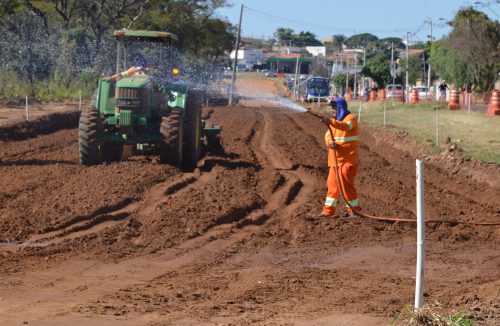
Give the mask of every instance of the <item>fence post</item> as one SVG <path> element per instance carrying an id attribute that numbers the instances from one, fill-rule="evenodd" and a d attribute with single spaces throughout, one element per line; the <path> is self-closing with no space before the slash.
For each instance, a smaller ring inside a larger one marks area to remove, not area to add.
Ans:
<path id="1" fill-rule="evenodd" d="M 359 124 L 361 120 L 361 116 L 362 106 L 361 101 L 360 101 L 358 113 L 358 122 Z"/>
<path id="2" fill-rule="evenodd" d="M 383 126 L 386 127 L 386 117 L 387 103 L 387 99 L 385 99 L 384 102 L 383 120 Z"/>
<path id="3" fill-rule="evenodd" d="M 435 107 L 436 115 L 436 145 L 438 148 L 438 149 L 440 148 L 439 141 L 439 107 Z"/>
<path id="4" fill-rule="evenodd" d="M 29 120 L 29 114 L 28 101 L 28 97 L 26 94 L 25 101 L 25 118 L 28 123 Z"/>
<path id="5" fill-rule="evenodd" d="M 415 302 L 415 309 L 420 309 L 423 303 L 424 281 L 425 248 L 425 217 L 424 194 L 424 162 L 421 160 L 416 160 L 416 173 L 417 179 L 416 183 L 417 211 L 417 252 L 416 275 Z"/>

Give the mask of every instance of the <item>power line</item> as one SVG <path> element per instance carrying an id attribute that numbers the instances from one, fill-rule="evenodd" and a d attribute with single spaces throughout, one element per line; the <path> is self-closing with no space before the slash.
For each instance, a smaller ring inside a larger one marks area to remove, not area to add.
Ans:
<path id="1" fill-rule="evenodd" d="M 357 28 L 350 28 L 330 26 L 320 25 L 302 21 L 287 18 L 271 14 L 261 11 L 245 6 L 245 8 L 248 12 L 257 16 L 262 16 L 268 18 L 266 19 L 272 18 L 271 20 L 275 21 L 284 22 L 297 25 L 308 27 L 312 27 L 319 28 L 324 30 L 333 31 L 337 31 L 352 32 L 357 33 L 355 32 L 360 30 Z M 396 33 L 401 32 L 407 30 L 412 30 L 415 28 L 399 28 L 395 29 L 391 29 L 371 30 L 368 32 L 379 33 L 388 33 L 392 32 Z"/>

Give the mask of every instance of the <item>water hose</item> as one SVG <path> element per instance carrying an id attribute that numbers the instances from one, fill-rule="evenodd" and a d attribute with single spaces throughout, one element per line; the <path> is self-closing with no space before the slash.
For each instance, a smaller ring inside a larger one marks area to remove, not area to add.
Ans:
<path id="1" fill-rule="evenodd" d="M 416 223 L 418 219 L 404 218 L 397 218 L 379 217 L 370 215 L 363 213 L 352 206 L 346 198 L 343 185 L 342 180 L 339 175 L 337 158 L 337 154 L 335 148 L 333 148 L 334 159 L 335 165 L 335 170 L 337 179 L 337 183 L 340 191 L 339 192 L 344 200 L 347 206 L 357 215 L 361 217 L 383 221 L 395 222 Z M 426 224 L 434 223 L 443 224 L 449 224 L 453 226 L 460 224 L 468 225 L 487 226 L 493 226 L 500 225 L 500 222 L 483 223 L 475 222 L 463 222 L 455 220 L 425 220 Z M 327 125 L 331 138 L 334 142 L 334 134 L 332 130 L 330 122 L 328 122 Z M 311 112 L 314 115 L 321 118 L 321 116 Z"/>

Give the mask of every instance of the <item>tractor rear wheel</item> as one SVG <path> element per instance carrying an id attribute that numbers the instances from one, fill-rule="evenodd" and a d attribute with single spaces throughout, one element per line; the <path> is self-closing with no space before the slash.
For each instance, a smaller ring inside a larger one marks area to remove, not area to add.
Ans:
<path id="1" fill-rule="evenodd" d="M 82 165 L 92 165 L 101 163 L 102 159 L 97 138 L 99 126 L 99 112 L 89 107 L 82 110 L 79 119 L 79 160 Z"/>
<path id="2" fill-rule="evenodd" d="M 182 166 L 184 170 L 191 171 L 195 169 L 202 152 L 202 144 L 201 140 L 202 136 L 202 115 L 201 109 L 203 97 L 201 92 L 198 91 L 188 92 L 186 104 L 186 114 L 184 124 L 184 145 L 183 164 Z"/>
<path id="3" fill-rule="evenodd" d="M 160 163 L 164 163 L 173 165 L 177 167 L 182 167 L 183 143 L 183 132 L 182 115 L 179 109 L 172 109 L 169 115 L 161 118 L 160 132 L 162 137 L 159 146 Z"/>

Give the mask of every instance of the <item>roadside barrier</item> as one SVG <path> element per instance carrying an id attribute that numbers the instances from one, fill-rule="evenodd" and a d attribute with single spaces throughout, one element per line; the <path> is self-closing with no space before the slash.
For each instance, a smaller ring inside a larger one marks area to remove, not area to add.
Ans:
<path id="1" fill-rule="evenodd" d="M 377 99 L 377 91 L 373 90 L 371 90 L 370 93 L 369 98 L 369 102 L 375 102 Z"/>
<path id="2" fill-rule="evenodd" d="M 411 91 L 410 103 L 415 104 L 419 102 L 418 90 L 417 88 L 413 88 Z"/>
<path id="3" fill-rule="evenodd" d="M 488 116 L 491 116 L 500 115 L 500 90 L 494 89 L 496 90 L 493 90 L 489 105 L 487 110 L 485 114 Z"/>
<path id="4" fill-rule="evenodd" d="M 345 98 L 346 101 L 352 101 L 352 97 L 350 88 L 348 86 Z"/>
<path id="5" fill-rule="evenodd" d="M 385 89 L 380 89 L 379 93 L 379 97 L 377 98 L 381 101 L 385 101 L 386 100 L 386 96 L 387 94 Z"/>
<path id="6" fill-rule="evenodd" d="M 460 93 L 461 93 L 460 89 L 456 88 L 452 88 L 450 94 L 450 101 L 448 105 L 448 109 L 451 110 L 458 110 L 461 108 L 459 102 Z"/>

